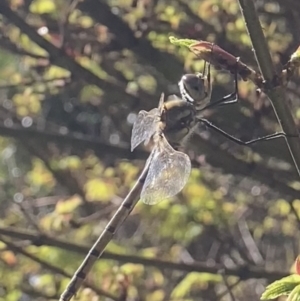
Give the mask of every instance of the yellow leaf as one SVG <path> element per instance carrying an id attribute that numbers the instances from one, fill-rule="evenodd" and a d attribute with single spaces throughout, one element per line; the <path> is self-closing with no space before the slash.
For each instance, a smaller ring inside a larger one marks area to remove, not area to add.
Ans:
<path id="1" fill-rule="evenodd" d="M 108 181 L 105 181 L 101 179 L 95 178 L 97 179 L 92 179 L 87 182 L 85 186 L 86 194 L 87 199 L 91 201 L 99 200 L 104 201 L 110 201 L 115 194 L 115 185 L 107 180 Z"/>
<path id="2" fill-rule="evenodd" d="M 27 175 L 28 180 L 34 185 L 39 186 L 48 186 L 52 187 L 55 185 L 55 181 L 52 174 L 47 170 L 42 162 L 38 159 L 32 161 L 33 168 Z"/>
<path id="3" fill-rule="evenodd" d="M 64 77 L 69 77 L 71 73 L 67 70 L 57 66 L 52 66 L 48 68 L 44 75 L 45 79 L 52 79 Z"/>
<path id="4" fill-rule="evenodd" d="M 140 264 L 136 264 L 128 263 L 121 266 L 121 271 L 126 274 L 129 275 L 142 276 L 142 275 L 144 272 L 144 266 Z"/>
<path id="5" fill-rule="evenodd" d="M 54 0 L 36 0 L 32 2 L 30 6 L 30 11 L 33 13 L 41 14 L 52 13 L 56 10 L 56 5 Z"/>
<path id="6" fill-rule="evenodd" d="M 157 290 L 152 293 L 148 294 L 147 295 L 146 301 L 151 301 L 149 300 L 154 301 L 152 300 L 159 301 L 164 300 L 165 296 L 165 294 L 164 290 L 160 289 L 161 290 Z"/>
<path id="7" fill-rule="evenodd" d="M 58 214 L 65 214 L 73 212 L 82 202 L 81 198 L 78 196 L 74 196 L 66 200 L 61 200 L 57 202 L 55 210 Z"/>
<path id="8" fill-rule="evenodd" d="M 199 199 L 204 198 L 204 197 L 207 193 L 207 189 L 203 186 L 196 183 L 192 183 L 192 184 L 186 186 L 184 192 L 189 198 L 192 198 L 197 197 Z"/>

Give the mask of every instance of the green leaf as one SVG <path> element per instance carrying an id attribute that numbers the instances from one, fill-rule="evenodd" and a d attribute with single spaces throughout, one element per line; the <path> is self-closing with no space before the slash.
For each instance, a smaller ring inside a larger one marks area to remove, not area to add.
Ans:
<path id="1" fill-rule="evenodd" d="M 169 39 L 171 43 L 177 46 L 181 46 L 188 47 L 188 48 L 195 44 L 199 43 L 199 41 L 191 39 L 180 39 L 173 37 L 175 36 L 170 36 Z"/>
<path id="2" fill-rule="evenodd" d="M 267 287 L 265 291 L 261 296 L 261 300 L 265 300 L 274 299 L 280 296 L 290 294 L 293 290 L 294 288 L 300 284 L 300 275 L 291 275 L 274 282 L 268 286 Z"/>
<path id="3" fill-rule="evenodd" d="M 288 301 L 300 301 L 300 285 L 297 285 L 292 291 L 289 296 L 287 300 Z"/>

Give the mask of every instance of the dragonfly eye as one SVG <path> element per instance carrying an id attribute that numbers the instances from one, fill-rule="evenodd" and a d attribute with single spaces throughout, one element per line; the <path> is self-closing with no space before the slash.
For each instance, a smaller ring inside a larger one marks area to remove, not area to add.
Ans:
<path id="1" fill-rule="evenodd" d="M 194 74 L 185 74 L 181 79 L 179 83 L 180 92 L 183 98 L 187 101 L 192 103 L 197 102 L 198 102 L 204 99 L 206 95 L 205 93 L 205 89 L 204 80 L 201 76 L 202 75 L 198 76 Z"/>

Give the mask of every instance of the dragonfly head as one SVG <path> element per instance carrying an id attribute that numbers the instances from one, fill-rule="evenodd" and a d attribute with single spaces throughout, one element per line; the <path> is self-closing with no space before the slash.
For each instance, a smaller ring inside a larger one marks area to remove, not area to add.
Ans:
<path id="1" fill-rule="evenodd" d="M 183 75 L 179 83 L 179 87 L 181 95 L 184 100 L 193 104 L 197 107 L 199 107 L 205 105 L 207 101 L 210 96 L 210 89 L 208 80 L 206 76 L 204 76 L 200 73 L 198 74 L 187 74 Z"/>

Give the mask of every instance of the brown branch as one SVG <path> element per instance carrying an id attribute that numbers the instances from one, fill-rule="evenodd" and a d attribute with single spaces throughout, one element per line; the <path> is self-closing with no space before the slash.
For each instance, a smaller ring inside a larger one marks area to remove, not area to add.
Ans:
<path id="1" fill-rule="evenodd" d="M 14 201 L 15 204 L 20 210 L 28 222 L 36 231 L 41 232 L 41 230 L 35 217 L 30 213 L 28 211 L 24 206 L 22 200 L 22 203 L 17 203 L 19 202 Z"/>
<path id="2" fill-rule="evenodd" d="M 68 278 L 72 278 L 72 274 L 70 274 L 66 272 L 60 268 L 53 265 L 33 255 L 28 252 L 5 239 L 0 236 L 0 240 L 12 251 L 20 254 L 39 264 L 44 268 L 54 273 L 56 273 L 63 276 Z M 117 297 L 97 287 L 85 280 L 84 283 L 85 286 L 90 288 L 99 295 L 104 296 L 113 300 L 117 301 L 118 299 Z"/>
<path id="3" fill-rule="evenodd" d="M 19 139 L 38 139 L 40 143 L 47 143 L 51 141 L 59 144 L 60 145 L 72 146 L 76 149 L 90 149 L 95 151 L 99 155 L 113 155 L 120 158 L 126 158 L 131 160 L 136 159 L 147 159 L 148 153 L 144 151 L 139 151 L 131 152 L 129 148 L 118 146 L 109 145 L 102 142 L 96 140 L 95 137 L 91 137 L 81 134 L 75 134 L 70 133 L 66 134 L 61 134 L 56 132 L 44 131 L 39 130 L 31 128 L 26 128 L 16 125 L 9 127 L 0 124 L 0 136 L 4 136 Z"/>
<path id="4" fill-rule="evenodd" d="M 144 258 L 139 256 L 129 255 L 122 255 L 109 252 L 104 252 L 100 260 L 104 259 L 113 260 L 124 263 L 128 263 L 141 264 L 147 266 L 155 267 L 163 270 L 168 269 L 181 271 L 218 274 L 222 270 L 226 276 L 235 276 L 244 280 L 254 278 L 258 279 L 262 278 L 270 280 L 274 280 L 282 278 L 290 274 L 288 272 L 280 271 L 271 271 L 255 266 L 242 266 L 234 268 L 224 268 L 224 266 L 220 264 L 211 265 L 207 267 L 207 263 L 195 262 L 189 264 L 185 263 L 177 263 L 163 260 Z M 89 247 L 69 242 L 65 240 L 48 236 L 31 231 L 10 227 L 0 227 L 0 234 L 8 237 L 32 241 L 33 244 L 37 246 L 51 246 L 60 248 L 68 251 L 80 253 L 85 256 L 89 252 Z"/>
<path id="5" fill-rule="evenodd" d="M 270 87 L 265 92 L 271 100 L 276 116 L 284 132 L 290 136 L 285 139 L 296 169 L 300 176 L 300 143 L 298 130 L 288 106 L 288 100 L 284 89 L 278 81 L 278 76 L 276 75 L 275 68 L 272 62 L 271 56 L 269 52 L 267 43 L 265 38 L 258 18 L 253 0 L 239 0 L 240 7 L 245 20 L 246 24 L 253 46 L 255 54 L 259 67 L 264 78 L 267 83 L 266 87 Z"/>

